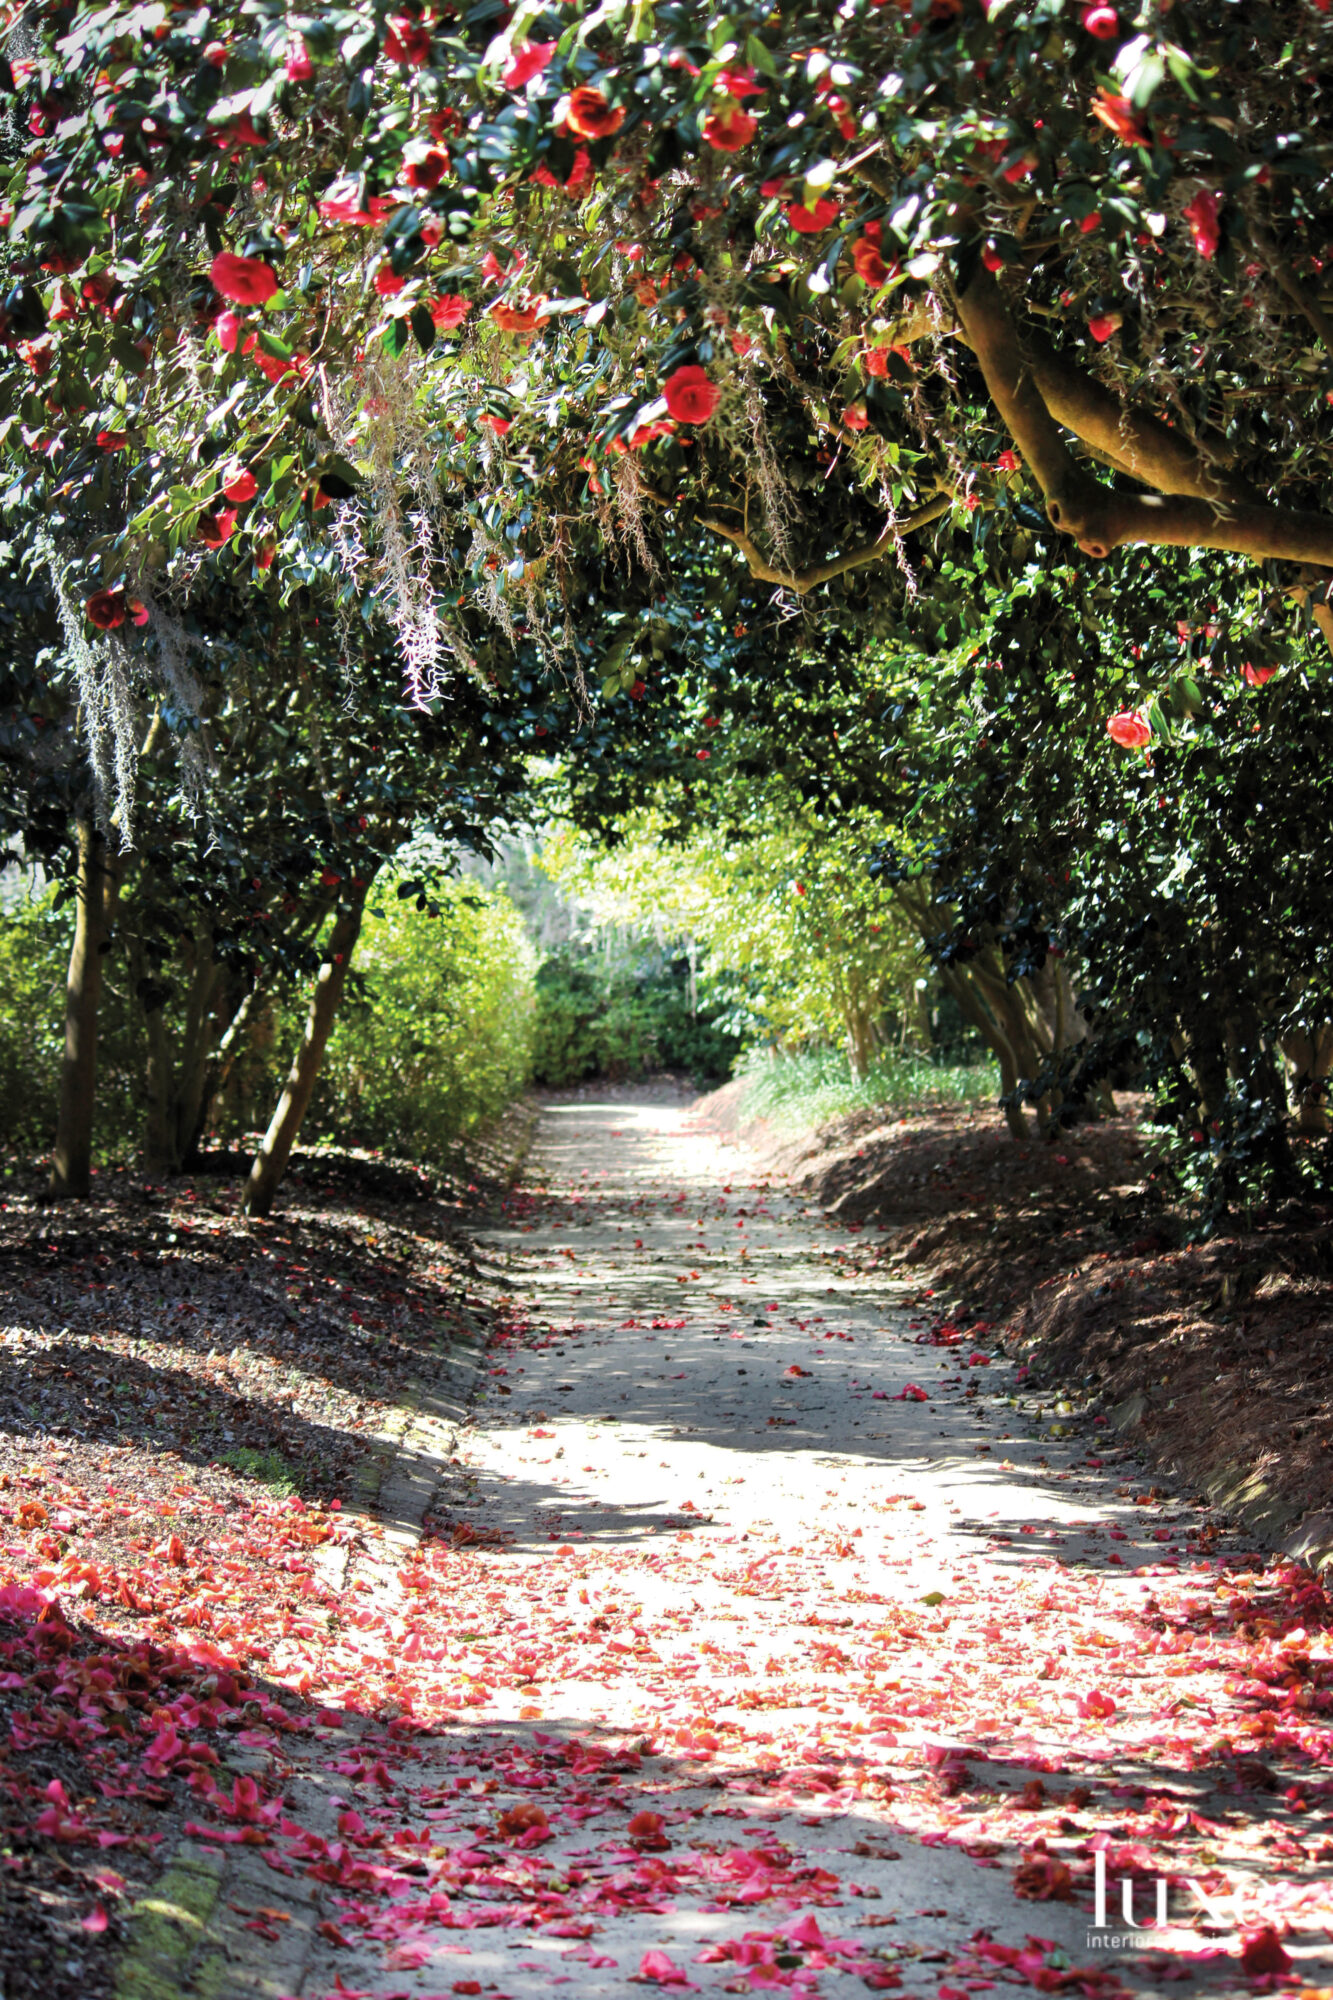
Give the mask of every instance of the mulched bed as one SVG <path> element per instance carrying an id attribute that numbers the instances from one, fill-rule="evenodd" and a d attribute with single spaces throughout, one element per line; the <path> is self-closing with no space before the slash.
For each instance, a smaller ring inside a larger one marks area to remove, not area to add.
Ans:
<path id="1" fill-rule="evenodd" d="M 77 2000 L 107 1994 L 126 1911 L 211 1783 L 209 1751 L 153 1767 L 143 1748 L 165 1704 L 180 1724 L 277 1738 L 306 1724 L 259 1682 L 218 1673 L 206 1647 L 180 1643 L 191 1624 L 296 1633 L 323 1617 L 316 1558 L 350 1539 L 340 1512 L 373 1488 L 379 1433 L 410 1380 L 430 1381 L 455 1338 L 475 1338 L 490 1310 L 464 1224 L 504 1188 L 502 1158 L 432 1178 L 402 1163 L 320 1152 L 298 1159 L 271 1221 L 247 1222 L 237 1214 L 244 1159 L 222 1159 L 163 1188 L 130 1171 L 101 1173 L 89 1202 L 50 1204 L 33 1169 L 11 1162 L 0 1185 L 0 1992 L 9 2000 Z M 79 1620 L 80 1602 L 96 1605 L 96 1625 Z M 192 1621 L 192 1592 L 208 1615 Z"/>
<path id="2" fill-rule="evenodd" d="M 1271 1540 L 1287 1539 L 1306 1519 L 1311 1549 L 1319 1544 L 1317 1517 L 1333 1511 L 1333 1387 L 1327 1358 L 1333 1323 L 1333 1204 L 1302 1203 L 1251 1216 L 1206 1242 L 1191 1242 L 1192 1218 L 1171 1205 L 1131 1099 L 1119 1117 L 1075 1128 L 1054 1144 L 1016 1143 L 993 1112 L 944 1108 L 900 1120 L 863 1112 L 802 1141 L 756 1126 L 742 1132 L 766 1163 L 786 1171 L 831 1213 L 830 1262 L 846 1270 L 886 1267 L 924 1276 L 940 1309 L 962 1325 L 990 1331 L 1028 1364 L 1033 1379 L 1071 1391 L 1082 1415 L 1112 1420 L 1155 1461 L 1206 1493 L 1265 1488 Z M 731 1088 L 700 1106 L 707 1123 L 737 1130 Z M 1333 1519 L 1322 1543 L 1333 1550 Z"/>

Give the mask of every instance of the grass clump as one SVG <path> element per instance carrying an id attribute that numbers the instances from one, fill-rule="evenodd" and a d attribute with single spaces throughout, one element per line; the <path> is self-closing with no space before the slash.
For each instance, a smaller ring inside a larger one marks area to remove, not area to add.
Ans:
<path id="1" fill-rule="evenodd" d="M 884 1054 L 861 1079 L 854 1076 L 846 1052 L 826 1048 L 788 1053 L 753 1050 L 736 1070 L 746 1083 L 741 1112 L 745 1121 L 764 1120 L 787 1129 L 813 1129 L 853 1112 L 875 1108 L 901 1114 L 932 1106 L 995 1103 L 1000 1087 L 998 1068 L 994 1063 L 942 1064 L 918 1055 Z"/>
<path id="2" fill-rule="evenodd" d="M 265 1485 L 276 1498 L 288 1498 L 297 1494 L 299 1489 L 294 1469 L 277 1450 L 263 1451 L 248 1447 L 239 1447 L 222 1455 L 221 1462 L 245 1476 Z"/>

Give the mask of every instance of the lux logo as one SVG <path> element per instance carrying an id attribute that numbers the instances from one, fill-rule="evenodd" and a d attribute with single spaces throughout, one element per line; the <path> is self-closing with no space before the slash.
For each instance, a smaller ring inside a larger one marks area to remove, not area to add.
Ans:
<path id="1" fill-rule="evenodd" d="M 1230 1893 L 1219 1896 L 1210 1894 L 1191 1878 L 1186 1878 L 1181 1886 L 1187 1889 L 1215 1926 L 1225 1929 L 1240 1928 L 1246 1920 L 1241 1909 L 1243 1891 L 1233 1889 Z M 1141 1924 L 1135 1918 L 1135 1881 L 1126 1878 L 1120 1885 L 1124 1929 L 1131 1932 L 1143 1932 L 1170 1927 L 1168 1910 L 1169 1884 L 1165 1878 L 1156 1877 L 1156 1915 Z M 1094 1928 L 1100 1930 L 1108 1929 L 1107 1903 L 1108 1895 L 1106 1856 L 1105 1851 L 1098 1851 L 1094 1858 Z M 1089 1944 L 1100 1942 L 1089 1935 Z"/>

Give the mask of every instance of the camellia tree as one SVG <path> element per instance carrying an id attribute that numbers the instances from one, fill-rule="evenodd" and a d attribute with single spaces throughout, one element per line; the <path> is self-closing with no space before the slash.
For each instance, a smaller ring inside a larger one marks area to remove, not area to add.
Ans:
<path id="1" fill-rule="evenodd" d="M 472 653 L 456 604 L 473 596 L 502 627 L 536 630 L 557 661 L 589 539 L 651 569 L 672 529 L 717 534 L 764 580 L 802 596 L 873 571 L 894 588 L 911 534 L 937 519 L 1011 508 L 1018 488 L 1090 559 L 1135 542 L 1230 550 L 1259 561 L 1322 622 L 1333 518 L 1325 514 L 1330 322 L 1321 299 L 1327 180 L 1323 77 L 1333 21 L 1303 0 L 1236 10 L 1212 0 L 1121 10 L 1102 0 L 939 0 L 706 11 L 613 0 L 593 11 L 347 7 L 303 16 L 272 0 L 197 9 L 151 4 L 27 10 L 9 38 L 13 129 L 3 425 L 18 501 L 40 507 L 73 483 L 113 499 L 114 525 L 71 550 L 94 624 L 162 568 L 190 570 L 211 548 L 300 577 L 322 548 L 345 575 L 372 574 L 397 624 L 413 696 L 428 699 Z"/>

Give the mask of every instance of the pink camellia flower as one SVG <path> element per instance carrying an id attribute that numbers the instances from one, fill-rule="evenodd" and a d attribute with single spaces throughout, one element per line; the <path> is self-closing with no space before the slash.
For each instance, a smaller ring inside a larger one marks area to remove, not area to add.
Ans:
<path id="1" fill-rule="evenodd" d="M 471 309 L 471 301 L 460 295 L 446 294 L 431 302 L 430 309 L 433 322 L 436 327 L 443 330 L 454 330 L 463 323 Z"/>
<path id="2" fill-rule="evenodd" d="M 693 424 L 706 424 L 714 415 L 720 399 L 720 391 L 700 365 L 692 364 L 678 368 L 663 382 L 663 393 L 671 416 L 678 421 Z"/>
<path id="3" fill-rule="evenodd" d="M 839 216 L 838 204 L 825 198 L 819 198 L 812 208 L 798 203 L 789 204 L 786 211 L 789 223 L 798 233 L 809 234 L 822 233 Z"/>
<path id="4" fill-rule="evenodd" d="M 548 65 L 558 45 L 556 41 L 546 42 L 527 42 L 514 51 L 502 78 L 505 89 L 515 92 L 522 89 L 535 77 L 541 74 Z"/>
<path id="5" fill-rule="evenodd" d="M 229 353 L 235 352 L 243 331 L 243 321 L 235 312 L 223 311 L 214 322 L 213 330 L 222 348 Z"/>
<path id="6" fill-rule="evenodd" d="M 719 110 L 709 113 L 702 122 L 702 135 L 708 146 L 724 152 L 738 152 L 753 140 L 758 129 L 758 120 L 729 99 Z"/>
<path id="7" fill-rule="evenodd" d="M 1082 26 L 1090 34 L 1099 39 L 1112 39 L 1120 30 L 1116 10 L 1103 0 L 1094 0 L 1094 4 L 1085 7 L 1081 16 Z"/>
<path id="8" fill-rule="evenodd" d="M 227 499 L 239 505 L 252 500 L 258 491 L 258 483 L 252 471 L 238 459 L 232 459 L 224 469 L 222 476 L 222 491 Z"/>
<path id="9" fill-rule="evenodd" d="M 1114 742 L 1127 749 L 1141 749 L 1151 740 L 1151 729 L 1144 710 L 1140 708 L 1118 712 L 1109 718 L 1106 725 L 1108 733 Z"/>
<path id="10" fill-rule="evenodd" d="M 1212 191 L 1203 188 L 1183 210 L 1184 218 L 1189 224 L 1195 250 L 1207 261 L 1215 256 L 1219 242 L 1218 211 L 1219 205 L 1217 197 Z"/>
<path id="11" fill-rule="evenodd" d="M 221 252 L 213 259 L 210 274 L 215 290 L 223 297 L 242 305 L 262 305 L 279 289 L 278 280 L 270 265 L 261 259 L 244 257 L 228 252 Z"/>
<path id="12" fill-rule="evenodd" d="M 303 40 L 298 36 L 294 36 L 288 43 L 285 68 L 287 80 L 294 83 L 307 81 L 314 75 L 314 66 Z"/>
<path id="13" fill-rule="evenodd" d="M 1088 320 L 1088 329 L 1093 339 L 1099 344 L 1106 344 L 1119 329 L 1122 323 L 1122 315 L 1118 312 L 1111 312 L 1094 316 Z"/>

